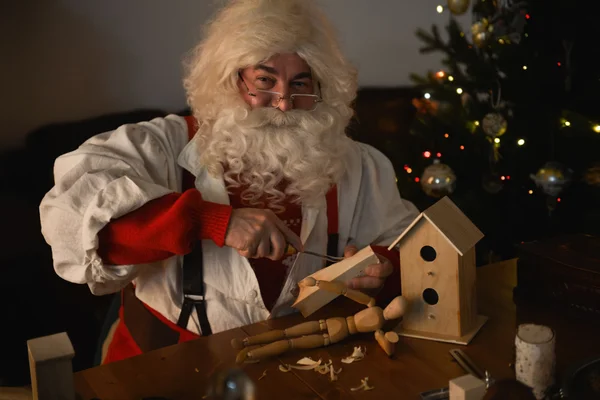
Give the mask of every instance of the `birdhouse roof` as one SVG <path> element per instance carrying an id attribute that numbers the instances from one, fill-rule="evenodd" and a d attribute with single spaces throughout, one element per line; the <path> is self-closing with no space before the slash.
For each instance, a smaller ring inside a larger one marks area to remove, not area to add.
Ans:
<path id="1" fill-rule="evenodd" d="M 420 214 L 404 231 L 389 247 L 390 250 L 399 243 L 408 232 L 423 218 L 427 219 L 448 241 L 455 249 L 462 256 L 478 242 L 484 235 L 447 196 L 446 196 Z"/>

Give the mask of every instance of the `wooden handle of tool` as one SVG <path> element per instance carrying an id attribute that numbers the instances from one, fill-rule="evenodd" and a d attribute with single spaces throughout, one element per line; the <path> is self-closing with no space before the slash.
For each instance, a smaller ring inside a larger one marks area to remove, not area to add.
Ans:
<path id="1" fill-rule="evenodd" d="M 281 354 L 287 351 L 291 348 L 290 341 L 288 340 L 281 340 L 276 342 L 268 344 L 248 352 L 246 357 L 251 360 L 259 360 Z"/>
<path id="2" fill-rule="evenodd" d="M 285 334 L 283 330 L 274 330 L 266 332 L 254 336 L 248 337 L 244 342 L 245 346 L 250 346 L 260 344 L 266 344 L 274 342 L 280 340 L 285 339 Z"/>
<path id="3" fill-rule="evenodd" d="M 286 337 L 290 338 L 297 337 L 314 334 L 323 331 L 323 328 L 326 329 L 326 326 L 323 320 L 323 324 L 319 321 L 310 321 L 285 329 L 285 333 Z"/>
<path id="4" fill-rule="evenodd" d="M 312 335 L 305 336 L 298 338 L 290 339 L 291 347 L 295 349 L 308 349 L 322 347 L 329 343 L 329 336 L 326 334 L 314 334 Z"/>

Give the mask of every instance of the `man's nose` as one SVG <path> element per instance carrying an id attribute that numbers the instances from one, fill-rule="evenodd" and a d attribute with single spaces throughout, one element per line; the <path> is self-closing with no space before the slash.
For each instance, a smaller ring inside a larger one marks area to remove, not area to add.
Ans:
<path id="1" fill-rule="evenodd" d="M 284 112 L 288 111 L 293 109 L 293 103 L 291 98 L 289 97 L 285 97 L 281 98 L 277 107 L 279 109 Z"/>

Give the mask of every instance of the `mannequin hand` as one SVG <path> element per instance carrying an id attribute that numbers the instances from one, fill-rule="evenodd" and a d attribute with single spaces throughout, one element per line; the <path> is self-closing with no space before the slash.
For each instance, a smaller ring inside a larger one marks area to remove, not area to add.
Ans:
<path id="1" fill-rule="evenodd" d="M 225 238 L 225 245 L 236 249 L 240 255 L 249 258 L 268 258 L 273 260 L 277 260 L 282 258 L 286 249 L 288 242 L 300 251 L 304 248 L 299 237 L 293 232 L 270 210 L 266 209 L 245 208 L 233 209 Z"/>
<path id="2" fill-rule="evenodd" d="M 371 294 L 376 293 L 382 288 L 386 278 L 393 273 L 393 266 L 389 260 L 381 255 L 376 255 L 381 263 L 368 265 L 364 270 L 364 276 L 354 278 L 347 283 L 348 288 L 359 290 L 368 290 Z M 350 245 L 344 249 L 344 257 L 347 258 L 357 253 L 358 250 L 356 246 Z"/>

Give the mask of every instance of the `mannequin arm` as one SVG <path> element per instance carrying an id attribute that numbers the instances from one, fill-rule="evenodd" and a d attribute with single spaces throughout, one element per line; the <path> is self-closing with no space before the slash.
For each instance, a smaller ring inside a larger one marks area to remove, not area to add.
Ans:
<path id="1" fill-rule="evenodd" d="M 372 308 L 375 304 L 375 299 L 360 291 L 346 288 L 348 287 L 343 282 L 333 281 L 328 281 L 316 280 L 311 277 L 307 277 L 298 284 L 301 286 L 316 286 L 329 292 L 344 296 L 354 301 Z"/>

